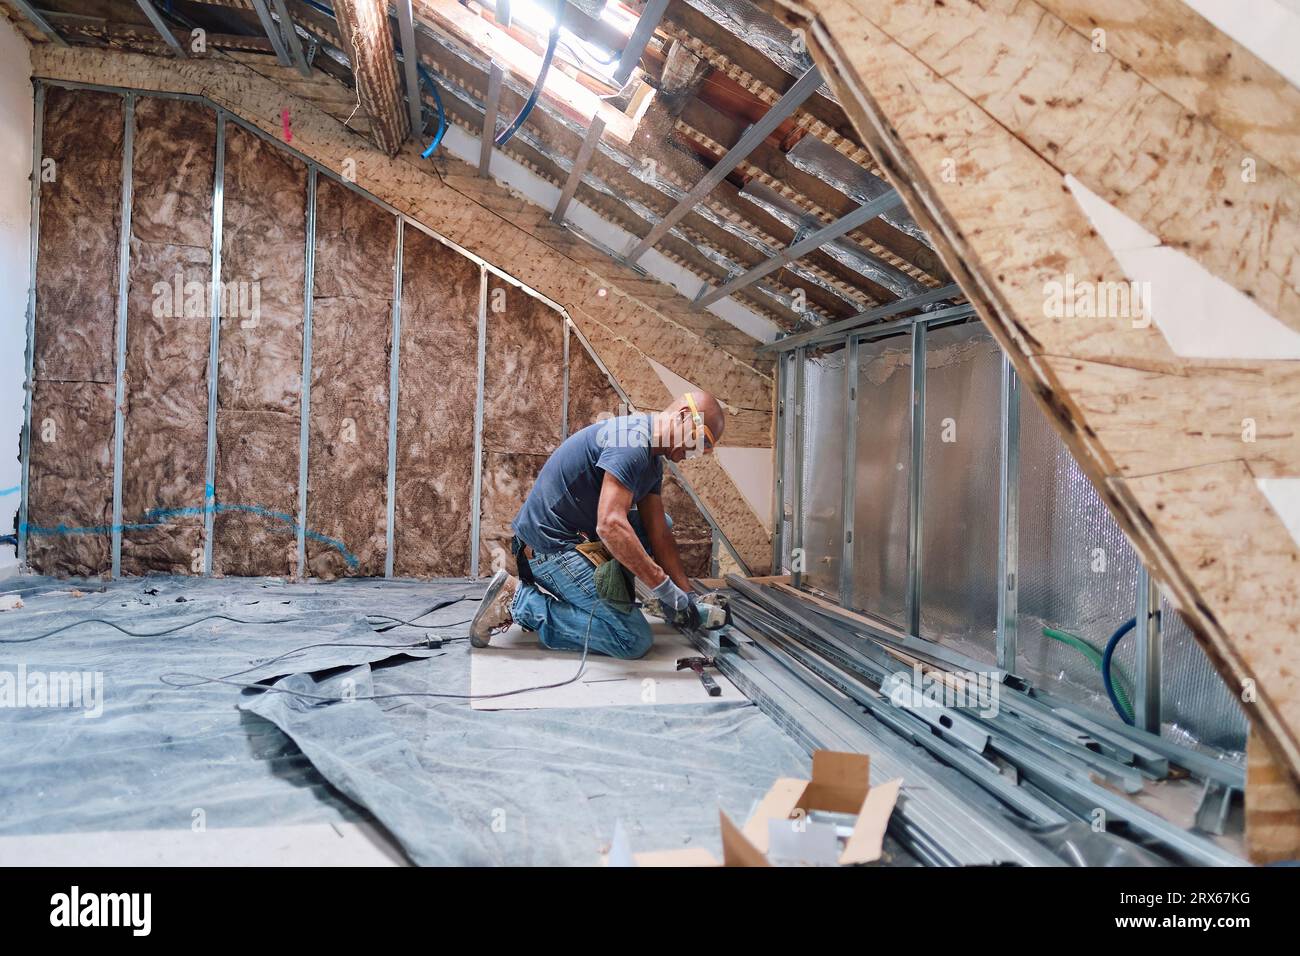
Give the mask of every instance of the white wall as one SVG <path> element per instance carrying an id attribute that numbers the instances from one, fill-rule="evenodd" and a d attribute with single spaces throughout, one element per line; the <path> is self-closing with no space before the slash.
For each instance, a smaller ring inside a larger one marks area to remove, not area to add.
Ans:
<path id="1" fill-rule="evenodd" d="M 28 45 L 9 21 L 0 16 L 0 535 L 12 533 L 20 498 L 18 490 L 21 479 L 19 444 L 24 414 L 24 391 L 27 305 L 29 276 L 30 219 L 30 184 L 33 120 L 33 93 Z M 16 564 L 14 548 L 0 545 L 0 569 Z"/>

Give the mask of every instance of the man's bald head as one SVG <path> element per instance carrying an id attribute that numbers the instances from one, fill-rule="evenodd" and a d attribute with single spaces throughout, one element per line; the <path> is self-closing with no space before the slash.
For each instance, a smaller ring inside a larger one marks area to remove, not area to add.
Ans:
<path id="1" fill-rule="evenodd" d="M 726 415 L 721 403 L 709 392 L 698 390 L 683 395 L 671 406 L 660 413 L 660 446 L 672 461 L 680 461 L 690 451 L 704 453 L 712 450 L 712 446 L 721 440 L 726 424 Z M 695 409 L 699 412 L 712 440 L 695 428 L 692 420 Z"/>

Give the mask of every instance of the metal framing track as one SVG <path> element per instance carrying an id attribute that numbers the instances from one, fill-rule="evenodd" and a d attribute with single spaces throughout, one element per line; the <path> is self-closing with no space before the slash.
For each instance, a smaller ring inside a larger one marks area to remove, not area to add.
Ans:
<path id="1" fill-rule="evenodd" d="M 302 356 L 302 379 L 300 397 L 298 515 L 295 531 L 297 539 L 297 574 L 299 578 L 306 578 L 306 539 L 308 492 L 310 429 L 310 406 L 312 362 L 314 274 L 315 260 L 318 171 L 313 167 L 308 168 L 305 255 L 304 321 Z"/>
<path id="2" fill-rule="evenodd" d="M 208 411 L 204 495 L 204 529 L 202 563 L 202 573 L 209 576 L 212 572 L 213 554 L 213 531 L 216 505 L 215 488 L 215 474 L 217 443 L 218 371 L 220 338 L 221 296 L 217 291 L 221 289 L 224 198 L 224 173 L 226 114 L 218 109 L 216 117 L 216 149 L 212 205 L 212 224 L 210 334 L 208 368 Z"/>
<path id="3" fill-rule="evenodd" d="M 111 577 L 120 577 L 123 521 L 122 495 L 124 472 L 123 458 L 126 396 L 125 390 L 131 223 L 134 185 L 133 181 L 135 94 L 127 94 L 123 105 L 124 127 L 118 260 L 118 281 L 116 315 L 113 462 L 111 538 Z"/>
<path id="4" fill-rule="evenodd" d="M 34 120 L 30 190 L 31 194 L 31 210 L 29 244 L 29 267 L 26 324 L 24 402 L 24 424 L 20 441 L 21 472 L 16 554 L 18 563 L 23 566 L 27 561 L 30 477 L 31 436 L 35 386 L 35 334 L 37 271 L 39 246 L 40 192 L 43 173 L 42 164 L 45 88 L 43 84 L 37 83 L 34 96 Z"/>
<path id="5" fill-rule="evenodd" d="M 393 578 L 394 562 L 398 420 L 398 408 L 400 385 L 401 302 L 402 298 L 404 224 L 401 217 L 396 217 L 396 242 L 394 260 L 394 286 L 392 307 L 389 378 L 389 413 L 387 435 L 386 515 L 385 537 L 386 547 L 384 577 Z"/>

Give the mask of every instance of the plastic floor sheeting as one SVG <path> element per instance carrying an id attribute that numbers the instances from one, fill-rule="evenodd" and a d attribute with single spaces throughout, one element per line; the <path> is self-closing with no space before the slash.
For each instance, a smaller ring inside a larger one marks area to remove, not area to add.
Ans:
<path id="1" fill-rule="evenodd" d="M 417 864 L 596 865 L 621 820 L 635 851 L 701 845 L 718 854 L 718 807 L 743 820 L 776 776 L 807 775 L 803 750 L 755 707 L 745 702 L 478 712 L 469 707 L 469 648 L 464 636 L 483 582 L 457 580 L 288 583 L 273 579 L 137 578 L 104 584 L 15 575 L 0 580 L 0 597 L 20 597 L 23 607 L 0 612 L 0 826 L 0 836 L 174 830 L 178 841 L 197 830 L 378 821 Z M 103 691 L 76 706 L 50 706 L 30 689 L 57 686 L 75 672 Z M 368 614 L 411 620 L 441 601 L 469 598 L 419 618 L 419 627 L 397 626 Z M 426 636 L 454 638 L 440 649 L 411 647 Z M 101 618 L 147 636 L 130 636 L 87 618 Z M 213 613 L 259 623 L 197 620 Z M 236 686 L 266 680 L 275 691 Z M 70 624 L 75 626 L 39 640 L 33 638 Z"/>

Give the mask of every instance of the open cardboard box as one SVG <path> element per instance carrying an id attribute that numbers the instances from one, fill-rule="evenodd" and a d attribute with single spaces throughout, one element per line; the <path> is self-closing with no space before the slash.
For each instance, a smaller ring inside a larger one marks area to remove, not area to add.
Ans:
<path id="1" fill-rule="evenodd" d="M 869 759 L 867 755 L 820 750 L 813 753 L 812 779 L 778 778 L 741 830 L 720 810 L 724 859 L 722 866 L 769 866 L 774 837 L 783 843 L 781 858 L 788 858 L 801 850 L 826 862 L 827 849 L 838 847 L 834 824 L 808 821 L 808 815 L 815 810 L 853 816 L 852 831 L 834 861 L 842 866 L 876 862 L 882 854 L 884 834 L 899 795 L 902 779 L 895 779 L 872 788 L 869 781 Z M 704 848 L 631 854 L 634 866 L 719 866 L 717 859 Z"/>

